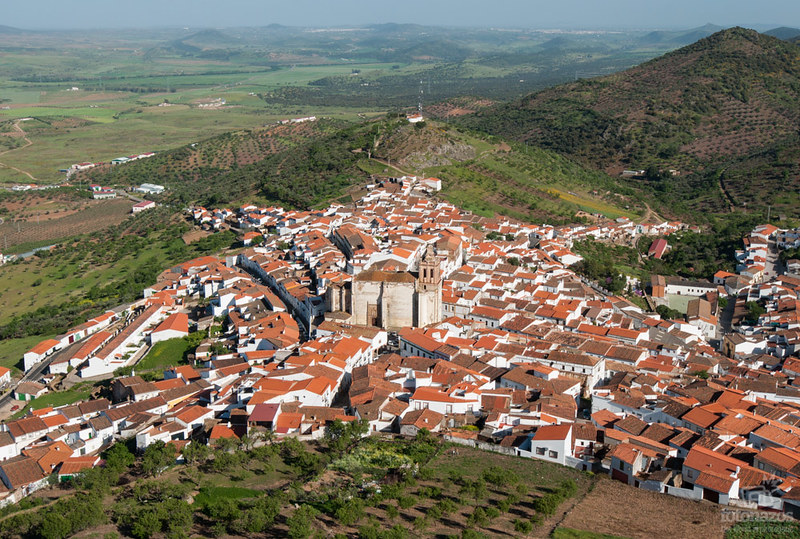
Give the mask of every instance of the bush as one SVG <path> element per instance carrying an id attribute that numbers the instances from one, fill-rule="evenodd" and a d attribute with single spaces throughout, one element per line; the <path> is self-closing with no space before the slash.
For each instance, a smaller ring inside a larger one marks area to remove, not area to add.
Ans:
<path id="1" fill-rule="evenodd" d="M 510 509 L 511 505 L 509 501 L 506 499 L 502 499 L 497 502 L 497 507 L 499 511 L 503 513 L 507 513 Z"/>
<path id="2" fill-rule="evenodd" d="M 364 502 L 358 498 L 353 498 L 344 503 L 334 512 L 337 519 L 342 525 L 347 526 L 353 525 L 363 518 L 366 514 L 364 508 Z"/>
<path id="3" fill-rule="evenodd" d="M 360 539 L 405 539 L 409 537 L 409 533 L 408 530 L 400 525 L 396 525 L 388 530 L 382 529 L 378 524 L 375 523 L 363 526 L 359 528 L 357 537 Z"/>
<path id="4" fill-rule="evenodd" d="M 422 497 L 426 498 L 437 499 L 441 497 L 443 491 L 438 487 L 431 486 L 427 487 L 423 487 L 419 489 L 418 494 Z"/>
<path id="5" fill-rule="evenodd" d="M 530 533 L 533 529 L 533 525 L 530 521 L 522 519 L 514 519 L 514 530 L 518 533 L 526 535 Z"/>
<path id="6" fill-rule="evenodd" d="M 515 472 L 498 466 L 492 466 L 483 471 L 482 477 L 486 482 L 495 486 L 503 486 L 507 484 L 515 484 L 519 482 L 519 478 Z"/>
<path id="7" fill-rule="evenodd" d="M 438 501 L 438 502 L 434 505 L 440 509 L 443 515 L 447 515 L 453 513 L 457 511 L 459 507 L 455 502 L 448 498 L 445 498 Z"/>
<path id="8" fill-rule="evenodd" d="M 421 480 L 430 480 L 435 479 L 436 475 L 435 471 L 429 468 L 422 468 L 421 470 L 420 468 L 418 475 Z"/>
<path id="9" fill-rule="evenodd" d="M 559 505 L 565 500 L 575 495 L 577 491 L 577 485 L 574 480 L 569 479 L 562 482 L 558 488 L 552 492 L 546 494 L 541 497 L 534 500 L 533 506 L 536 511 L 544 515 L 553 515 L 557 510 Z"/>
<path id="10" fill-rule="evenodd" d="M 314 508 L 308 505 L 304 504 L 295 511 L 292 516 L 287 519 L 287 523 L 289 528 L 288 535 L 291 539 L 306 539 L 312 534 L 312 525 L 317 512 Z"/>
<path id="11" fill-rule="evenodd" d="M 554 493 L 548 493 L 534 500 L 533 507 L 537 513 L 549 516 L 555 514 L 556 511 L 562 500 L 561 497 Z"/>
<path id="12" fill-rule="evenodd" d="M 408 509 L 412 507 L 416 504 L 417 499 L 413 496 L 402 496 L 398 498 L 398 504 L 400 508 L 404 509 Z"/>
<path id="13" fill-rule="evenodd" d="M 470 495 L 476 502 L 485 497 L 488 493 L 485 482 L 482 477 L 476 480 L 465 480 L 463 485 L 459 492 L 461 494 Z"/>
<path id="14" fill-rule="evenodd" d="M 470 526 L 483 526 L 487 525 L 489 521 L 488 517 L 486 513 L 482 507 L 477 507 L 473 512 L 467 519 L 467 524 Z"/>

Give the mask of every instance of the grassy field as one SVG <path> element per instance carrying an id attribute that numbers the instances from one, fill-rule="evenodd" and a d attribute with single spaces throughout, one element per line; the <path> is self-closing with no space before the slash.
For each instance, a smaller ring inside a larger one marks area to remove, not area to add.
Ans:
<path id="1" fill-rule="evenodd" d="M 189 344 L 184 338 L 176 338 L 156 343 L 151 349 L 146 356 L 139 361 L 135 367 L 136 371 L 161 371 L 185 362 L 185 355 L 189 348 Z"/>
<path id="2" fill-rule="evenodd" d="M 24 416 L 30 410 L 36 410 L 48 407 L 57 407 L 75 403 L 89 398 L 94 388 L 93 383 L 87 382 L 75 386 L 68 390 L 53 392 L 49 392 L 35 399 L 24 406 L 14 414 L 13 418 L 18 418 Z"/>
<path id="3" fill-rule="evenodd" d="M 580 193 L 574 192 L 566 192 L 553 188 L 548 188 L 548 192 L 556 195 L 560 198 L 576 205 L 582 210 L 589 213 L 598 213 L 612 219 L 619 217 L 627 217 L 630 219 L 636 219 L 642 216 L 640 215 L 620 208 Z"/>

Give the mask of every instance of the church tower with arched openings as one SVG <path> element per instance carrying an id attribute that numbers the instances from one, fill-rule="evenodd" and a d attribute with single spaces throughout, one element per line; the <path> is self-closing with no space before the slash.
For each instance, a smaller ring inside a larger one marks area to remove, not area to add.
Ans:
<path id="1" fill-rule="evenodd" d="M 442 283 L 440 262 L 435 254 L 433 245 L 428 244 L 425 252 L 419 264 L 419 270 L 416 282 L 416 307 L 415 326 L 421 327 L 440 322 L 442 318 Z"/>

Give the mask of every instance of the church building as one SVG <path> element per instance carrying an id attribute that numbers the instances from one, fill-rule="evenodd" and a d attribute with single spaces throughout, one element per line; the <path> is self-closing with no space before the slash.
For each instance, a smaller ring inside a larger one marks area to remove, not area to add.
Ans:
<path id="1" fill-rule="evenodd" d="M 442 281 L 440 263 L 436 256 L 432 245 L 428 245 L 425 254 L 419 264 L 419 270 L 416 275 L 412 272 L 390 272 L 378 270 L 366 270 L 355 276 L 352 282 L 352 298 L 350 302 L 351 323 L 359 325 L 367 325 L 390 329 L 396 329 L 404 327 L 422 327 L 441 321 L 442 317 Z"/>

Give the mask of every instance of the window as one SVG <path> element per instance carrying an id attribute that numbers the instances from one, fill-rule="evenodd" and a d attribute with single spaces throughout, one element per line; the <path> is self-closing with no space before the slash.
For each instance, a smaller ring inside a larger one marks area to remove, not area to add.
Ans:
<path id="1" fill-rule="evenodd" d="M 558 457 L 558 452 L 556 451 L 552 451 L 552 450 L 548 452 L 548 457 L 551 458 L 557 459 Z"/>
<path id="2" fill-rule="evenodd" d="M 546 452 L 545 448 L 541 447 L 537 447 L 536 450 L 536 454 L 542 456 L 544 456 Z"/>

